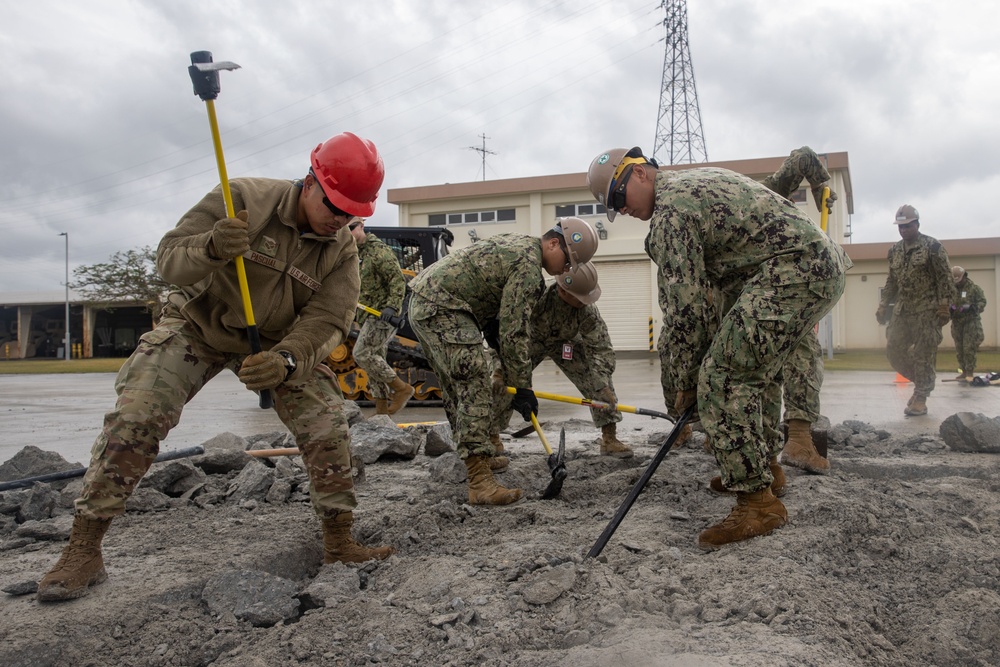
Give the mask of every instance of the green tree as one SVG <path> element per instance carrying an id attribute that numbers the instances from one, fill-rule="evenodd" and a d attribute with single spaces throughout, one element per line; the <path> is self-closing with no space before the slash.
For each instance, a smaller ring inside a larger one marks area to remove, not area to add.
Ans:
<path id="1" fill-rule="evenodd" d="M 161 298 L 171 287 L 158 274 L 155 264 L 155 249 L 149 246 L 112 254 L 108 262 L 82 266 L 74 269 L 74 279 L 69 286 L 81 292 L 90 302 L 99 303 L 129 302 L 145 304 L 147 310 L 157 317 L 161 306 Z"/>

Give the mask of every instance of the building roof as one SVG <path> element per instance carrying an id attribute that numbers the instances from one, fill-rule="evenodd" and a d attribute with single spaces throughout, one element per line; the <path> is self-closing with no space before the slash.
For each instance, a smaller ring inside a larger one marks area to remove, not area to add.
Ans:
<path id="1" fill-rule="evenodd" d="M 66 300 L 66 290 L 55 290 L 52 291 L 0 292 L 0 304 L 7 306 L 32 305 L 64 304 Z M 70 288 L 69 293 L 69 302 L 74 303 L 83 303 L 87 300 L 79 293 Z"/>
<path id="2" fill-rule="evenodd" d="M 988 238 L 962 239 L 939 239 L 949 256 L 989 256 L 1000 255 L 1000 238 L 996 237 Z M 852 261 L 879 260 L 885 260 L 889 250 L 896 242 L 881 242 L 877 243 L 853 244 L 842 246 Z"/>
<path id="3" fill-rule="evenodd" d="M 587 189 L 587 173 L 581 173 L 493 180 L 387 189 L 388 203 L 396 204 L 413 203 L 428 201 L 514 194 L 528 192 L 542 192 L 560 190 Z M 778 157 L 660 166 L 664 170 L 679 170 L 702 167 L 717 167 L 724 168 L 753 177 L 761 178 L 775 172 L 787 157 Z M 846 152 L 819 154 L 825 160 L 828 170 L 842 170 L 847 192 L 839 193 L 840 200 L 847 203 L 849 213 L 853 213 L 853 190 L 851 185 L 848 156 Z"/>

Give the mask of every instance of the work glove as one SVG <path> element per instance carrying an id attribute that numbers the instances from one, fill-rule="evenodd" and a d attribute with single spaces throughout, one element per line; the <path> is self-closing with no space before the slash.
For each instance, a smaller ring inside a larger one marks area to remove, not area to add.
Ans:
<path id="1" fill-rule="evenodd" d="M 682 414 L 689 407 L 694 405 L 695 409 L 689 422 L 699 421 L 699 417 L 697 407 L 697 389 L 678 390 L 675 400 L 674 407 L 678 414 Z"/>
<path id="2" fill-rule="evenodd" d="M 824 182 L 812 187 L 811 189 L 817 209 L 818 211 L 822 212 L 822 191 L 824 187 L 829 187 L 828 183 Z M 828 212 L 832 213 L 833 203 L 838 199 L 836 194 L 831 188 L 827 201 L 827 206 Z"/>
<path id="3" fill-rule="evenodd" d="M 227 218 L 217 221 L 214 226 L 209 246 L 209 255 L 215 258 L 227 260 L 241 255 L 250 250 L 248 230 L 248 214 L 247 210 L 242 210 L 233 218 Z"/>
<path id="4" fill-rule="evenodd" d="M 289 370 L 285 367 L 285 358 L 275 351 L 266 351 L 253 354 L 245 358 L 238 373 L 239 378 L 250 390 L 261 391 L 272 389 L 283 383 Z"/>
<path id="5" fill-rule="evenodd" d="M 538 410 L 538 401 L 533 391 L 529 388 L 517 388 L 511 404 L 514 410 L 518 412 L 525 421 L 531 421 L 531 415 L 534 414 L 537 418 Z"/>
<path id="6" fill-rule="evenodd" d="M 880 305 L 877 310 L 875 315 L 877 322 L 881 325 L 885 325 L 888 320 L 886 313 L 886 308 L 884 305 Z"/>
<path id="7" fill-rule="evenodd" d="M 945 304 L 938 305 L 937 314 L 939 325 L 943 327 L 945 325 L 950 321 L 951 317 L 948 306 Z"/>
<path id="8" fill-rule="evenodd" d="M 403 324 L 401 318 L 396 317 L 396 310 L 391 307 L 384 307 L 381 311 L 378 319 L 395 327 L 399 327 Z"/>
<path id="9" fill-rule="evenodd" d="M 484 339 L 489 347 L 499 352 L 500 351 L 499 328 L 499 321 L 496 319 L 492 319 L 487 321 L 483 327 L 482 332 Z"/>
<path id="10" fill-rule="evenodd" d="M 954 304 L 950 304 L 949 307 L 949 311 L 953 314 L 959 311 L 959 307 Z"/>
<path id="11" fill-rule="evenodd" d="M 617 412 L 617 398 L 610 386 L 606 386 L 598 391 L 594 398 L 611 406 L 607 408 L 598 408 L 598 411 L 607 415 L 612 416 Z"/>

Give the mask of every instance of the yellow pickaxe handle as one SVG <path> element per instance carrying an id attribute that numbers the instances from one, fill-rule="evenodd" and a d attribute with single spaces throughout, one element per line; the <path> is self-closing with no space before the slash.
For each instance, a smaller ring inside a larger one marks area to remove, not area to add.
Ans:
<path id="1" fill-rule="evenodd" d="M 214 103 L 214 99 L 205 99 L 208 114 L 219 174 L 228 217 L 232 218 L 236 216 L 228 177 Z M 252 353 L 258 353 L 262 351 L 259 333 L 256 326 L 244 263 L 242 255 L 234 258 L 247 326 L 247 331 Z M 260 407 L 266 409 L 273 406 L 273 398 L 269 389 L 260 392 Z"/>
<path id="2" fill-rule="evenodd" d="M 535 397 L 543 399 L 568 403 L 600 409 L 607 409 L 612 406 L 604 402 L 583 398 L 572 397 L 534 390 Z M 615 407 L 619 411 L 642 415 L 667 419 L 673 421 L 666 413 L 659 412 L 643 408 L 639 408 L 618 403 Z M 512 394 L 516 394 L 516 389 L 512 387 L 507 387 L 507 393 Z"/>
<path id="3" fill-rule="evenodd" d="M 364 304 L 358 303 L 357 308 L 376 317 L 381 317 L 381 312 Z M 389 323 L 396 328 L 401 328 L 403 324 L 403 318 L 400 316 L 396 316 L 389 318 Z"/>
<path id="4" fill-rule="evenodd" d="M 548 442 L 534 413 L 531 413 L 531 421 L 534 428 L 542 443 L 547 455 L 552 456 L 553 451 Z"/>
<path id="5" fill-rule="evenodd" d="M 830 195 L 830 188 L 825 186 L 823 187 L 820 206 L 821 216 L 821 230 L 826 233 L 828 228 L 829 208 L 827 203 Z"/>

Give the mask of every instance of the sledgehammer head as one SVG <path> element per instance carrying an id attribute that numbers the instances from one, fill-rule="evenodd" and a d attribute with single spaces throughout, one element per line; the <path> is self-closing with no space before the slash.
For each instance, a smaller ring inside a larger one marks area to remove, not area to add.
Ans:
<path id="1" fill-rule="evenodd" d="M 189 68 L 189 72 L 194 88 L 194 93 L 204 101 L 216 99 L 221 89 L 219 74 L 219 70 L 231 70 L 238 69 L 240 65 L 227 61 L 214 63 L 212 59 L 212 53 L 208 51 L 197 51 L 190 54 L 192 64 Z"/>

